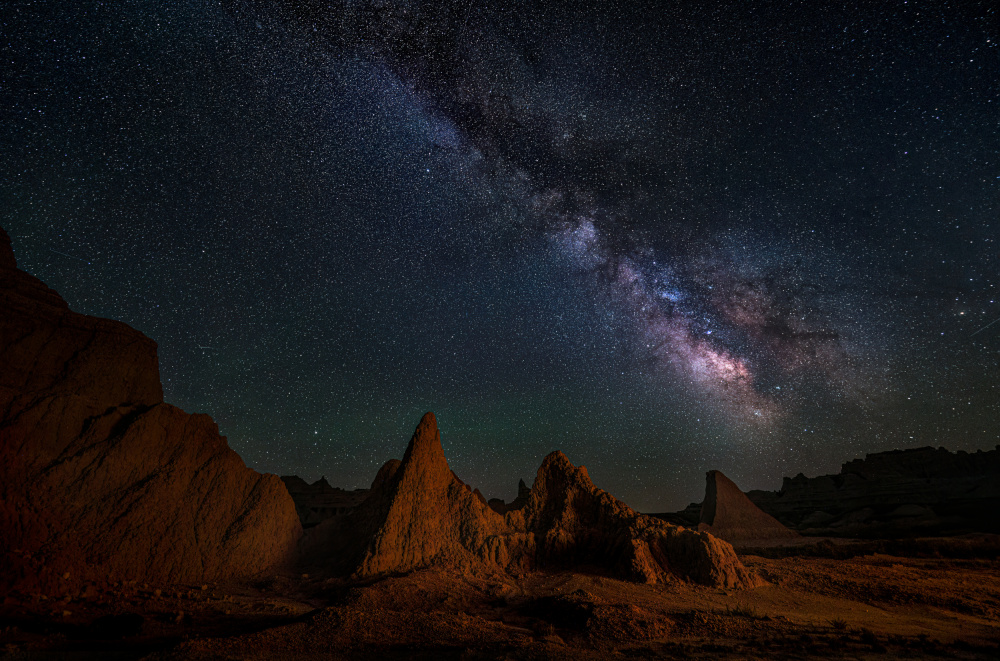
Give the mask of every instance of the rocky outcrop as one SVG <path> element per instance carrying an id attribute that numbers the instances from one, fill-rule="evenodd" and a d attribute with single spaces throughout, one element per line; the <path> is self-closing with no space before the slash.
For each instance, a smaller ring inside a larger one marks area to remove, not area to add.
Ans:
<path id="1" fill-rule="evenodd" d="M 1000 519 L 995 515 L 1000 508 L 1000 445 L 995 450 L 970 453 L 929 447 L 871 454 L 844 464 L 839 474 L 808 478 L 801 474 L 793 478 L 785 478 L 778 492 L 752 491 L 746 495 L 760 508 L 788 526 L 809 534 L 852 536 L 894 536 L 916 534 L 946 534 L 968 532 L 1000 532 Z"/>
<path id="2" fill-rule="evenodd" d="M 708 532 L 735 545 L 795 538 L 800 535 L 786 527 L 775 519 L 758 508 L 735 484 L 719 471 L 713 471 L 706 473 L 706 494 L 700 508 L 698 529 Z"/>
<path id="3" fill-rule="evenodd" d="M 552 453 L 543 461 L 530 491 L 525 488 L 502 514 L 456 477 L 447 465 L 434 416 L 428 412 L 420 422 L 401 462 L 388 462 L 375 478 L 369 498 L 349 515 L 325 522 L 307 533 L 303 546 L 305 561 L 359 577 L 401 572 L 438 563 L 465 567 L 483 564 L 516 574 L 536 567 L 593 568 L 633 580 L 656 583 L 680 578 L 704 584 L 736 587 L 754 585 L 756 578 L 742 566 L 729 544 L 706 533 L 677 527 L 638 513 L 592 484 L 585 468 L 573 466 L 561 452 Z"/>
<path id="4" fill-rule="evenodd" d="M 662 582 L 677 577 L 708 585 L 745 586 L 754 584 L 755 579 L 738 560 L 730 544 L 709 534 L 675 526 L 637 512 L 593 484 L 585 468 L 575 466 L 560 452 L 553 452 L 543 461 L 523 507 L 507 513 L 506 520 L 514 538 L 528 539 L 529 553 L 539 564 L 562 566 L 600 565 L 620 577 L 648 583 Z"/>
<path id="5" fill-rule="evenodd" d="M 311 484 L 296 476 L 282 476 L 281 478 L 294 502 L 303 528 L 310 528 L 329 518 L 343 515 L 351 511 L 367 498 L 369 489 L 355 489 L 350 491 L 331 486 L 324 477 Z"/>
<path id="6" fill-rule="evenodd" d="M 503 518 L 495 512 L 451 471 L 445 458 L 435 417 L 429 412 L 421 420 L 407 448 L 402 461 L 391 460 L 382 467 L 373 482 L 368 498 L 350 514 L 326 522 L 307 532 L 303 545 L 304 561 L 322 564 L 336 572 L 362 577 L 405 571 L 429 565 L 442 563 L 465 566 L 478 560 L 476 551 L 486 543 L 486 539 L 500 534 L 504 528 Z"/>
<path id="7" fill-rule="evenodd" d="M 0 230 L 0 564 L 10 569 L 0 573 L 0 590 L 56 592 L 83 580 L 170 582 L 190 582 L 253 574 L 289 560 L 301 531 L 292 501 L 278 478 L 249 470 L 207 415 L 190 415 L 163 402 L 155 342 L 124 324 L 74 313 L 60 296 L 35 278 L 17 269 L 7 235 Z"/>

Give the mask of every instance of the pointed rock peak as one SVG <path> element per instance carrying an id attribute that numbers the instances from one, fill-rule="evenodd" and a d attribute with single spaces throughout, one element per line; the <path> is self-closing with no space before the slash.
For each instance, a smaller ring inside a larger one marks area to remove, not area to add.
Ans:
<path id="1" fill-rule="evenodd" d="M 519 479 L 517 498 L 526 497 L 530 495 L 530 490 L 525 483 L 523 479 Z"/>
<path id="2" fill-rule="evenodd" d="M 16 261 L 12 247 L 10 238 L 4 230 L 0 227 L 0 268 L 17 268 Z"/>
<path id="3" fill-rule="evenodd" d="M 415 432 L 415 435 L 421 434 L 421 430 L 425 430 L 429 434 L 439 435 L 439 433 L 435 414 L 432 412 L 426 412 L 422 417 Z"/>
<path id="4" fill-rule="evenodd" d="M 404 467 L 414 463 L 421 465 L 431 465 L 440 464 L 450 473 L 444 453 L 435 416 L 432 412 L 428 412 L 422 418 L 413 435 L 405 453 L 402 463 Z"/>

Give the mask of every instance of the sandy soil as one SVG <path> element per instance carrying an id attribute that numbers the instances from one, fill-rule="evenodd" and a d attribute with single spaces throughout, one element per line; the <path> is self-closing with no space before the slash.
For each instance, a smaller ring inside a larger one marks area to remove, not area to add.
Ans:
<path id="1" fill-rule="evenodd" d="M 0 610 L 0 658 L 21 659 L 316 659 L 542 659 L 667 658 L 692 659 L 913 658 L 1000 659 L 1000 561 L 997 557 L 945 558 L 902 557 L 875 553 L 843 559 L 802 556 L 775 558 L 744 554 L 741 559 L 768 582 L 751 590 L 719 590 L 680 583 L 646 586 L 585 573 L 533 573 L 521 577 L 433 568 L 360 585 L 303 576 L 272 576 L 253 585 L 170 586 L 122 585 L 101 591 L 93 589 L 56 601 L 17 595 L 6 598 Z"/>

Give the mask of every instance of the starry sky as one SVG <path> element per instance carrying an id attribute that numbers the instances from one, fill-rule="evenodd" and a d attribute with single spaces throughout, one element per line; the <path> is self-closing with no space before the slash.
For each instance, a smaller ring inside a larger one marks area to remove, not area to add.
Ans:
<path id="1" fill-rule="evenodd" d="M 166 400 L 188 411 L 209 413 L 251 468 L 366 487 L 380 464 L 401 454 L 422 412 L 435 410 L 452 469 L 488 497 L 511 498 L 553 448 L 588 468 L 595 483 L 644 512 L 678 509 L 703 494 L 705 470 L 720 469 L 744 488 L 777 488 L 783 475 L 835 473 L 842 462 L 874 451 L 931 445 L 972 451 L 1000 444 L 1000 15 L 993 2 L 483 2 L 225 0 L 9 2 L 0 14 L 0 223 L 12 236 L 19 265 L 57 290 L 79 312 L 122 320 L 157 340 Z"/>

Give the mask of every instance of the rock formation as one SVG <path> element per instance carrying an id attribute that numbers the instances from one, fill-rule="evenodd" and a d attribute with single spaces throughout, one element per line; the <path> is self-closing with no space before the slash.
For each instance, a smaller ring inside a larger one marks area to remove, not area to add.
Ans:
<path id="1" fill-rule="evenodd" d="M 74 313 L 56 292 L 17 268 L 8 236 L 0 229 L 0 565 L 0 590 L 57 592 L 83 580 L 170 582 L 191 582 L 253 574 L 289 560 L 301 531 L 292 500 L 277 476 L 259 474 L 247 468 L 207 415 L 190 415 L 163 402 L 155 342 L 124 324 Z"/>
<path id="2" fill-rule="evenodd" d="M 785 478 L 778 492 L 752 491 L 746 495 L 760 508 L 792 528 L 813 534 L 859 536 L 886 536 L 972 532 L 1000 532 L 1000 519 L 995 515 L 1000 508 L 1000 445 L 995 450 L 970 453 L 929 447 L 878 453 L 845 463 L 839 474 L 808 478 L 801 474 L 793 478 Z"/>
<path id="3" fill-rule="evenodd" d="M 475 551 L 503 530 L 503 518 L 491 509 L 452 473 L 445 458 L 435 417 L 428 412 L 421 420 L 407 448 L 402 461 L 390 460 L 378 472 L 367 499 L 347 516 L 327 521 L 307 533 L 302 545 L 306 561 L 324 562 L 337 573 L 347 573 L 362 577 L 395 572 L 402 572 L 436 563 L 466 565 L 477 560 Z"/>
<path id="4" fill-rule="evenodd" d="M 539 565 L 562 566 L 597 565 L 625 578 L 650 583 L 660 582 L 676 576 L 707 585 L 746 586 L 754 584 L 755 578 L 739 562 L 730 544 L 709 534 L 675 526 L 637 512 L 594 485 L 584 467 L 576 467 L 560 452 L 553 452 L 543 461 L 523 507 L 507 512 L 506 519 L 512 538 L 526 538 L 529 554 Z"/>
<path id="5" fill-rule="evenodd" d="M 697 529 L 708 532 L 735 545 L 799 537 L 797 533 L 790 530 L 775 519 L 758 508 L 735 484 L 719 471 L 712 471 L 706 473 L 706 493 L 700 509 L 700 521 Z"/>
<path id="6" fill-rule="evenodd" d="M 705 584 L 736 587 L 753 585 L 757 579 L 741 565 L 730 545 L 706 533 L 677 527 L 638 513 L 593 485 L 584 467 L 574 467 L 561 452 L 553 452 L 543 461 L 530 492 L 526 488 L 502 514 L 451 473 L 444 455 L 434 415 L 429 413 L 421 420 L 401 462 L 390 461 L 379 471 L 367 500 L 349 514 L 326 522 L 307 532 L 303 547 L 305 561 L 359 577 L 401 572 L 433 564 L 468 565 L 483 564 L 514 573 L 538 567 L 590 567 L 632 580 L 658 582 L 679 578 Z"/>
<path id="7" fill-rule="evenodd" d="M 281 478 L 294 502 L 303 528 L 310 528 L 329 518 L 346 514 L 363 502 L 370 492 L 366 489 L 356 489 L 349 491 L 331 486 L 323 476 L 311 485 L 297 476 L 282 476 Z"/>

